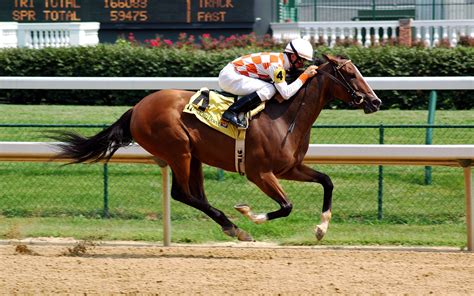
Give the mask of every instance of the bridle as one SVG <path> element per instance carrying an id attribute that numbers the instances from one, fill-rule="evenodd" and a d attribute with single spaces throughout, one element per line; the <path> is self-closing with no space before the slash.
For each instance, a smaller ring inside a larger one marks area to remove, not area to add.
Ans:
<path id="1" fill-rule="evenodd" d="M 330 79 L 341 85 L 346 89 L 347 93 L 351 96 L 352 100 L 349 104 L 355 106 L 355 105 L 359 105 L 363 103 L 364 99 L 357 95 L 357 91 L 354 88 L 347 80 L 341 72 L 340 69 L 344 67 L 346 64 L 351 63 L 351 60 L 347 60 L 342 63 L 337 65 L 336 65 L 331 62 L 330 62 L 335 74 L 336 75 L 332 75 L 331 73 L 324 71 L 318 71 L 325 74 L 329 76 Z M 340 78 L 342 79 L 338 79 L 338 75 Z"/>

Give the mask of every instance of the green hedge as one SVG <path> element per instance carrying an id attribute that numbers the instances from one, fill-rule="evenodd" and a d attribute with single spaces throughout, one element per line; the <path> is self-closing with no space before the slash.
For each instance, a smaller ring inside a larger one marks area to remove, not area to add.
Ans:
<path id="1" fill-rule="evenodd" d="M 152 48 L 122 45 L 100 45 L 95 47 L 49 48 L 39 50 L 29 49 L 0 49 L 0 76 L 91 76 L 112 77 L 116 76 L 147 77 L 216 77 L 223 66 L 229 61 L 243 54 L 265 50 L 261 48 L 239 48 L 217 51 L 211 51 L 165 48 Z M 318 48 L 318 53 L 329 53 L 345 55 L 353 60 L 365 76 L 474 76 L 474 47 L 458 47 L 454 49 L 438 48 L 434 49 L 393 47 L 362 48 L 358 47 L 340 47 L 335 49 Z M 38 90 L 0 90 L 0 100 L 5 103 L 27 104 L 37 104 L 41 103 L 54 104 L 110 105 L 132 105 L 151 91 L 144 91 Z M 377 91 L 378 95 L 384 102 L 384 108 L 423 109 L 427 106 L 428 91 Z M 439 91 L 438 96 L 438 109 L 469 109 L 474 107 L 474 91 Z"/>

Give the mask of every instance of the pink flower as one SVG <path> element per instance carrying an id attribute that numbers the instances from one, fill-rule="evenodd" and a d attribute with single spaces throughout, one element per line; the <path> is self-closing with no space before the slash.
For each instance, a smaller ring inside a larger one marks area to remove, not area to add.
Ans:
<path id="1" fill-rule="evenodd" d="M 206 34 L 202 34 L 202 38 L 205 39 L 210 39 L 211 37 L 212 36 L 208 33 L 204 33 Z"/>
<path id="2" fill-rule="evenodd" d="M 166 40 L 163 40 L 165 44 L 169 45 L 167 46 L 172 46 L 173 44 L 174 43 L 170 40 L 168 39 L 164 39 Z"/>

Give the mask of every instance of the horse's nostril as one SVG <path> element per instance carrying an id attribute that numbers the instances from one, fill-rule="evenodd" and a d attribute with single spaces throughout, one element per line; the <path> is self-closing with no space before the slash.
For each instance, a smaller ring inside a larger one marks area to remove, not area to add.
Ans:
<path id="1" fill-rule="evenodd" d="M 372 101 L 372 103 L 377 109 L 380 108 L 382 102 L 380 101 L 382 100 L 376 99 Z"/>

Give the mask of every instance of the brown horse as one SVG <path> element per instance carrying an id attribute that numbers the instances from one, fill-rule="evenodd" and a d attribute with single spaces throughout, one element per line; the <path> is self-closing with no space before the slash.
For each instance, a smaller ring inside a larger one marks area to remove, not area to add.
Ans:
<path id="1" fill-rule="evenodd" d="M 121 116 L 121 118 L 109 127 L 89 138 L 66 131 L 54 139 L 64 142 L 59 145 L 61 152 L 57 157 L 73 159 L 73 163 L 108 160 L 118 148 L 125 146 L 135 141 L 158 159 L 168 163 L 172 171 L 172 197 L 203 212 L 219 224 L 227 235 L 246 241 L 252 240 L 251 236 L 231 222 L 223 212 L 210 205 L 204 193 L 202 163 L 229 171 L 235 172 L 234 140 L 202 123 L 192 115 L 182 111 L 194 92 L 178 90 L 162 90 L 149 95 Z M 316 226 L 316 236 L 319 241 L 326 234 L 331 216 L 331 211 L 333 184 L 328 176 L 312 169 L 302 163 L 309 144 L 311 127 L 325 105 L 332 99 L 338 99 L 359 108 L 363 108 L 366 113 L 372 113 L 379 109 L 381 102 L 352 62 L 341 57 L 325 56 L 328 62 L 320 66 L 317 75 L 306 83 L 293 98 L 283 102 L 278 97 L 268 102 L 264 110 L 253 119 L 247 131 L 245 165 L 247 179 L 254 183 L 266 194 L 279 204 L 279 210 L 264 214 L 254 214 L 248 205 L 235 206 L 237 210 L 256 223 L 260 223 L 289 215 L 292 209 L 292 204 L 277 179 L 320 183 L 324 190 L 321 224 Z"/>

